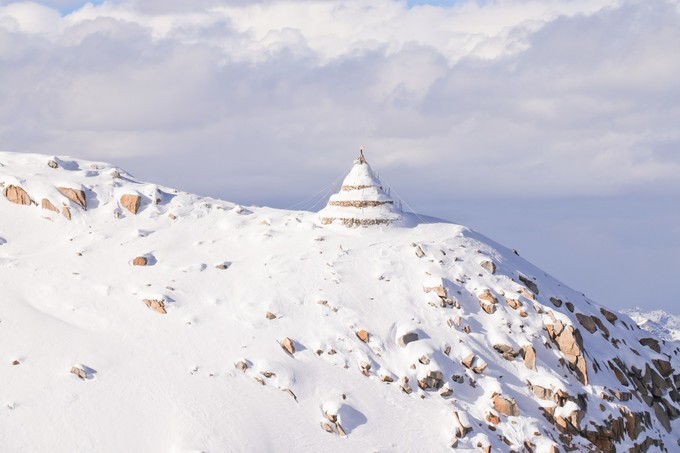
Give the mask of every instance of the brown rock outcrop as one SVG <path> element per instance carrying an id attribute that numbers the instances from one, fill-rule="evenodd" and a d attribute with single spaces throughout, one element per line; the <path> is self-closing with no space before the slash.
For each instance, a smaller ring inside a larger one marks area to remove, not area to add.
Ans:
<path id="1" fill-rule="evenodd" d="M 31 198 L 25 190 L 18 186 L 10 185 L 5 188 L 3 194 L 10 202 L 21 205 L 30 205 L 32 202 Z"/>
<path id="2" fill-rule="evenodd" d="M 575 314 L 580 324 L 591 334 L 597 331 L 597 326 L 591 316 L 586 315 L 581 313 L 577 313 Z"/>
<path id="3" fill-rule="evenodd" d="M 84 191 L 79 189 L 68 188 L 62 187 L 57 187 L 58 191 L 67 198 L 78 205 L 83 209 L 87 209 L 86 199 Z"/>
<path id="4" fill-rule="evenodd" d="M 135 214 L 138 212 L 141 202 L 141 198 L 139 195 L 123 194 L 120 199 L 121 206 L 123 207 L 133 214 Z"/>
<path id="5" fill-rule="evenodd" d="M 59 212 L 58 208 L 51 203 L 50 200 L 44 198 L 43 200 L 42 198 L 41 205 L 42 209 L 46 209 L 53 212 Z"/>
<path id="6" fill-rule="evenodd" d="M 536 370 L 535 361 L 536 363 L 536 356 L 535 349 L 530 345 L 524 345 L 520 352 L 522 356 L 524 361 L 524 365 L 530 370 Z"/>
<path id="7" fill-rule="evenodd" d="M 362 342 L 367 343 L 368 343 L 369 339 L 369 335 L 367 331 L 362 329 L 363 330 L 360 330 L 355 333 L 356 335 Z"/>
<path id="8" fill-rule="evenodd" d="M 514 399 L 509 399 L 498 394 L 494 393 L 492 396 L 492 403 L 495 410 L 504 415 L 509 416 L 519 416 L 520 414 L 518 405 Z"/>
<path id="9" fill-rule="evenodd" d="M 280 342 L 281 348 L 289 354 L 292 355 L 295 353 L 295 348 L 293 342 L 290 338 L 286 337 Z"/>
<path id="10" fill-rule="evenodd" d="M 546 328 L 551 339 L 558 347 L 581 383 L 585 385 L 588 385 L 587 367 L 585 358 L 582 352 L 583 348 L 582 339 L 578 330 L 569 325 L 565 325 L 560 321 L 556 321 L 555 324 L 547 324 Z"/>
<path id="11" fill-rule="evenodd" d="M 143 302 L 144 302 L 146 306 L 160 314 L 165 314 L 167 313 L 164 300 L 152 299 L 144 299 Z"/>
<path id="12" fill-rule="evenodd" d="M 142 256 L 138 256 L 133 259 L 132 264 L 135 266 L 145 266 L 148 264 L 148 260 L 146 257 Z"/>
<path id="13" fill-rule="evenodd" d="M 62 215 L 68 220 L 70 221 L 72 217 L 71 218 L 71 213 L 69 208 L 65 206 L 63 206 L 61 211 Z"/>

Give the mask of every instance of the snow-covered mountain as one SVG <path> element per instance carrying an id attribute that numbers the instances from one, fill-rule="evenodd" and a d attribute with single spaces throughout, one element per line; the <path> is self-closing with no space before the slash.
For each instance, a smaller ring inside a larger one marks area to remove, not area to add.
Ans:
<path id="1" fill-rule="evenodd" d="M 629 316 L 643 329 L 666 341 L 680 341 L 680 317 L 673 315 L 662 310 L 645 311 L 639 307 L 634 307 L 636 308 L 623 310 L 623 312 Z"/>
<path id="2" fill-rule="evenodd" d="M 146 183 L 109 164 L 37 155 L 0 153 L 0 296 L 0 342 L 4 364 L 0 364 L 0 442 L 3 451 L 217 452 L 324 451 L 468 451 L 677 451 L 680 431 L 678 349 L 638 328 L 630 317 L 601 307 L 502 246 L 462 226 L 397 212 L 368 167 L 351 170 L 352 178 L 369 183 L 348 184 L 321 217 L 314 213 L 241 206 Z M 365 189 L 370 195 L 359 200 L 378 201 L 369 217 L 346 215 L 369 205 L 352 203 Z"/>

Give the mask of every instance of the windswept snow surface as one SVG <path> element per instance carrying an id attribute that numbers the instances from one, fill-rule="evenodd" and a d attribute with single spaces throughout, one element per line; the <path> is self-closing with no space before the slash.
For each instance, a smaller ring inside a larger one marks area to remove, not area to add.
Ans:
<path id="1" fill-rule="evenodd" d="M 18 205 L 0 195 L 0 443 L 3 451 L 190 452 L 449 451 L 457 428 L 454 412 L 472 430 L 456 441 L 460 451 L 522 449 L 526 441 L 537 451 L 547 451 L 554 444 L 564 451 L 558 430 L 541 414 L 546 406 L 565 416 L 579 410 L 577 394 L 588 402 L 579 425 L 587 427 L 621 416 L 622 405 L 632 412 L 652 412 L 651 421 L 635 440 L 626 437 L 615 446 L 622 451 L 650 437 L 675 448 L 680 424 L 672 419 L 670 433 L 662 427 L 648 404 L 636 396 L 624 403 L 613 397 L 610 390 L 633 391 L 615 380 L 607 362 L 614 357 L 639 368 L 655 359 L 669 360 L 677 368 L 676 352 L 665 348 L 658 354 L 638 342 L 649 333 L 639 330 L 625 314 L 607 322 L 599 306 L 503 247 L 462 226 L 441 221 L 412 218 L 401 227 L 346 228 L 340 225 L 320 226 L 315 213 L 240 206 L 143 182 L 108 164 L 36 155 L 0 153 L 0 191 L 11 185 L 22 187 L 38 205 Z M 549 337 L 545 326 L 560 323 L 580 329 L 588 375 L 587 386 L 565 364 L 564 355 Z M 492 347 L 501 343 L 518 350 L 531 344 L 536 350 L 536 370 L 528 369 L 520 355 L 506 360 Z M 539 400 L 527 386 L 528 382 L 556 391 L 560 389 L 574 398 L 557 407 L 554 401 Z M 519 416 L 505 415 L 492 408 L 495 392 L 517 402 Z M 609 331 L 589 333 L 577 322 L 576 313 L 596 316 Z M 58 186 L 85 191 L 87 209 L 83 209 L 59 193 Z M 141 195 L 140 211 L 135 215 L 121 205 L 121 195 Z M 478 296 L 486 290 L 497 300 L 493 314 L 484 312 Z M 69 206 L 73 219 L 40 207 L 43 197 L 57 207 Z M 440 371 L 442 388 L 419 388 L 418 382 Z M 569 443 L 582 451 L 590 442 L 575 434 Z M 151 309 L 143 300 L 162 301 L 166 314 Z M 533 281 L 540 293 L 529 292 L 519 275 Z M 478 373 L 461 364 L 472 353 Z M 290 338 L 295 353 L 288 354 L 279 343 Z M 414 332 L 416 339 L 402 346 L 401 335 Z M 132 266 L 134 257 L 147 257 L 147 266 Z M 84 370 L 82 379 L 69 371 L 74 364 Z M 486 420 L 489 412 L 500 417 L 496 426 Z M 481 266 L 484 261 L 496 263 L 494 273 Z M 325 413 L 337 418 L 343 437 Z M 332 426 L 333 434 L 321 428 L 322 421 Z M 557 309 L 550 297 L 566 302 Z M 513 310 L 507 299 L 516 300 L 519 306 Z M 59 168 L 46 165 L 53 158 Z"/>

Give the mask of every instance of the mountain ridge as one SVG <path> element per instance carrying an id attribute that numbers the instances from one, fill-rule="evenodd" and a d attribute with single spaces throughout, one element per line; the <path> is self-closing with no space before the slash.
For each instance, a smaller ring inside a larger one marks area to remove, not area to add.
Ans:
<path id="1" fill-rule="evenodd" d="M 679 442 L 677 349 L 639 329 L 628 316 L 606 309 L 566 286 L 506 248 L 465 227 L 432 219 L 425 223 L 405 212 L 405 225 L 358 228 L 322 224 L 315 213 L 243 206 L 139 181 L 113 165 L 50 156 L 0 153 L 0 266 L 2 270 L 0 332 L 9 363 L 0 372 L 5 383 L 2 443 L 15 450 L 27 447 L 40 451 L 95 449 L 99 451 L 211 451 L 342 450 L 403 451 L 403 446 L 422 451 L 534 450 L 555 452 L 572 449 L 649 451 L 673 448 Z"/>

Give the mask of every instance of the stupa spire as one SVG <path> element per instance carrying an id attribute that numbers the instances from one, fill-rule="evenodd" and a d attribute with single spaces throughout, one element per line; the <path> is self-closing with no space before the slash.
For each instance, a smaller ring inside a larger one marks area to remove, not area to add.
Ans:
<path id="1" fill-rule="evenodd" d="M 363 153 L 363 147 L 360 147 L 360 155 L 354 162 L 353 166 L 343 181 L 340 191 L 330 197 L 327 206 L 318 213 L 321 224 L 339 223 L 349 227 L 389 224 L 401 219 L 401 212 L 392 198 L 383 188 L 383 184 L 367 162 Z"/>

